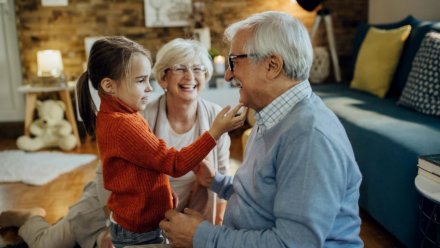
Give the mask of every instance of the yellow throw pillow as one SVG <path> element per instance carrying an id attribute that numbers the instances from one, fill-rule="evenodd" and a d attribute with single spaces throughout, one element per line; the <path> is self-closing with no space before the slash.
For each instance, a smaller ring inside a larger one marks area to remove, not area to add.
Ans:
<path id="1" fill-rule="evenodd" d="M 351 85 L 352 88 L 368 92 L 381 98 L 383 98 L 389 89 L 395 70 L 398 64 L 404 43 L 410 33 L 411 29 L 411 25 L 406 25 L 399 28 L 388 30 L 383 30 L 371 27 L 368 32 L 365 39 L 362 44 L 356 61 L 354 75 Z"/>

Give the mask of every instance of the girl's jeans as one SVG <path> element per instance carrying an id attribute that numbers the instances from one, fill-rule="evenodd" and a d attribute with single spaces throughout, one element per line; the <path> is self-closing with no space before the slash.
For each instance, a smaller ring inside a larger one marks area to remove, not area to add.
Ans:
<path id="1" fill-rule="evenodd" d="M 131 232 L 125 229 L 119 225 L 115 223 L 111 222 L 110 225 L 110 231 L 112 239 L 112 242 L 115 248 L 122 248 L 128 246 L 136 245 L 155 244 L 165 244 L 165 239 L 163 235 L 162 230 L 158 228 L 152 231 L 144 233 L 137 233 Z"/>

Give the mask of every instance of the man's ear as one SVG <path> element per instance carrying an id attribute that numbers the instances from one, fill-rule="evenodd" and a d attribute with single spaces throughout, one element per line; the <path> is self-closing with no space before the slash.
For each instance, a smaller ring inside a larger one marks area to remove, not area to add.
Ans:
<path id="1" fill-rule="evenodd" d="M 100 83 L 101 87 L 107 94 L 111 94 L 112 95 L 114 94 L 116 90 L 116 86 L 114 81 L 112 79 L 108 78 L 103 78 Z"/>
<path id="2" fill-rule="evenodd" d="M 279 76 L 283 71 L 283 67 L 284 63 L 283 58 L 279 55 L 275 54 L 270 56 L 266 59 L 268 60 L 266 64 L 267 76 L 270 80 L 275 78 Z"/>

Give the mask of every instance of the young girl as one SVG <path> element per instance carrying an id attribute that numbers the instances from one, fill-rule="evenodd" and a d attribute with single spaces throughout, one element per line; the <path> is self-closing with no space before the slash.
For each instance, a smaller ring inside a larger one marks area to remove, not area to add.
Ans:
<path id="1" fill-rule="evenodd" d="M 108 37 L 96 41 L 92 47 L 88 63 L 87 71 L 81 76 L 78 83 L 79 111 L 88 133 L 92 135 L 96 133 L 97 145 L 103 165 L 103 175 L 105 188 L 111 191 L 107 206 L 111 212 L 110 218 L 111 222 L 110 227 L 113 242 L 116 248 L 132 245 L 164 243 L 164 238 L 157 224 L 164 218 L 164 212 L 173 207 L 173 203 L 169 181 L 165 174 L 177 177 L 185 174 L 199 164 L 216 145 L 216 141 L 223 133 L 243 125 L 245 113 L 238 115 L 240 104 L 229 112 L 229 106 L 222 110 L 216 117 L 210 130 L 204 133 L 192 144 L 178 151 L 173 148 L 167 148 L 165 142 L 156 138 L 139 112 L 145 108 L 152 88 L 149 83 L 149 76 L 151 72 L 151 63 L 150 54 L 140 45 L 123 37 Z M 101 100 L 100 108 L 98 112 L 91 98 L 88 80 L 98 92 Z M 187 73 L 193 73 L 190 69 Z"/>

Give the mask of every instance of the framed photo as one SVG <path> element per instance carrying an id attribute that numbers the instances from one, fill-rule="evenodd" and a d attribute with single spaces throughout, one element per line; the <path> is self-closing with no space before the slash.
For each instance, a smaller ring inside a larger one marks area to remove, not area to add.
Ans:
<path id="1" fill-rule="evenodd" d="M 68 0 L 41 0 L 42 7 L 43 6 L 68 6 Z"/>
<path id="2" fill-rule="evenodd" d="M 192 7 L 191 0 L 144 0 L 145 21 L 146 27 L 171 27 L 186 26 L 190 25 L 190 19 L 192 12 Z"/>
<path id="3" fill-rule="evenodd" d="M 208 49 L 212 48 L 211 47 L 210 30 L 208 27 L 203 27 L 205 28 L 200 28 L 194 29 L 194 33 L 193 35 L 195 40 L 197 40 Z"/>

